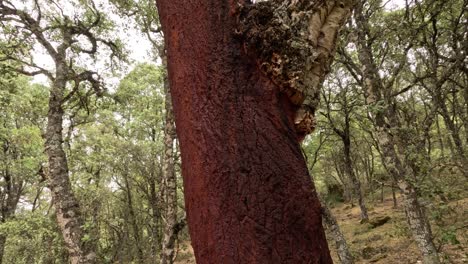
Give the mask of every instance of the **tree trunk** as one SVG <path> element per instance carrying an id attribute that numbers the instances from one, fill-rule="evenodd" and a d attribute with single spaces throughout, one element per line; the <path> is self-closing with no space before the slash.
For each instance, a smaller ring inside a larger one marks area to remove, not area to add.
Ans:
<path id="1" fill-rule="evenodd" d="M 429 223 L 425 214 L 417 199 L 416 189 L 407 182 L 410 176 L 415 177 L 416 175 L 410 168 L 401 152 L 407 147 L 399 137 L 398 133 L 392 133 L 395 127 L 400 127 L 400 122 L 396 107 L 395 100 L 377 72 L 378 68 L 375 63 L 371 47 L 368 44 L 367 39 L 369 35 L 369 26 L 363 14 L 363 2 L 357 5 L 355 15 L 357 30 L 358 58 L 363 67 L 363 86 L 367 93 L 368 104 L 380 104 L 382 107 L 373 113 L 369 113 L 376 130 L 376 139 L 382 154 L 382 161 L 385 165 L 385 167 L 397 183 L 403 194 L 405 209 L 414 240 L 417 242 L 426 264 L 434 264 L 439 263 L 437 253 L 433 242 Z"/>
<path id="2" fill-rule="evenodd" d="M 153 259 L 157 258 L 159 253 L 158 253 L 161 247 L 160 244 L 161 244 L 160 227 L 161 214 L 160 210 L 159 201 L 159 197 L 156 191 L 156 181 L 155 177 L 153 177 L 154 181 L 150 184 L 150 193 L 151 197 L 149 202 L 151 206 L 152 216 L 151 214 L 152 226 L 152 232 L 151 237 L 152 235 L 151 255 Z"/>
<path id="3" fill-rule="evenodd" d="M 163 236 L 161 258 L 161 264 L 172 264 L 174 259 L 175 251 L 174 251 L 177 235 L 175 228 L 177 223 L 177 182 L 174 164 L 174 142 L 176 133 L 175 128 L 171 96 L 170 93 L 169 82 L 167 78 L 167 74 L 165 74 L 164 79 L 165 101 L 165 118 L 164 141 L 163 181 L 165 193 L 164 205 L 166 210 L 165 211 Z M 167 64 L 166 58 L 163 58 L 163 64 Z"/>
<path id="4" fill-rule="evenodd" d="M 381 184 L 381 197 L 380 198 L 382 204 L 384 201 L 384 186 L 385 188 L 384 183 L 383 181 Z"/>
<path id="5" fill-rule="evenodd" d="M 0 264 L 2 264 L 3 263 L 4 251 L 6 245 L 6 241 L 7 237 L 6 235 L 0 235 Z"/>
<path id="6" fill-rule="evenodd" d="M 353 191 L 355 195 L 358 200 L 358 205 L 359 203 L 361 213 L 360 216 L 361 222 L 365 222 L 369 220 L 368 214 L 361 188 L 361 183 L 357 176 L 354 172 L 351 157 L 351 144 L 350 137 L 348 129 L 346 128 L 342 138 L 344 144 L 345 168 L 349 178 L 350 178 L 353 186 Z"/>
<path id="7" fill-rule="evenodd" d="M 311 181 L 298 141 L 299 136 L 295 129 L 295 115 L 298 108 L 259 68 L 253 57 L 246 54 L 243 45 L 235 33 L 237 26 L 236 16 L 238 1 L 200 0 L 175 1 L 169 0 L 159 0 L 158 5 L 168 51 L 169 75 L 178 137 L 181 149 L 186 208 L 190 233 L 197 263 L 332 263 L 321 221 L 320 205 Z"/>
<path id="8" fill-rule="evenodd" d="M 341 264 L 354 264 L 353 257 L 350 251 L 345 238 L 341 230 L 335 217 L 324 201 L 321 198 L 322 212 L 323 219 L 329 230 L 335 243 L 336 250 Z"/>
<path id="9" fill-rule="evenodd" d="M 466 157 L 463 145 L 463 141 L 461 138 L 459 131 L 456 126 L 456 125 L 452 119 L 451 120 L 450 114 L 447 108 L 447 107 L 443 101 L 439 100 L 439 106 L 441 110 L 440 112 L 443 118 L 444 122 L 450 133 L 449 134 L 453 140 L 456 152 L 456 158 L 457 156 L 463 173 L 467 178 L 468 176 L 468 160 Z"/>
<path id="10" fill-rule="evenodd" d="M 397 202 L 396 193 L 393 182 L 392 184 L 392 188 L 391 186 L 392 193 L 393 207 L 393 208 L 397 208 L 398 206 Z"/>
<path id="11" fill-rule="evenodd" d="M 86 243 L 82 240 L 84 234 L 82 228 L 83 223 L 78 202 L 74 196 L 69 178 L 67 159 L 62 145 L 63 141 L 62 128 L 63 130 L 63 117 L 64 113 L 62 105 L 63 94 L 65 89 L 66 82 L 64 78 L 60 78 L 60 66 L 57 69 L 57 79 L 53 84 L 50 92 L 49 105 L 45 147 L 49 163 L 49 188 L 51 189 L 52 197 L 56 211 L 56 219 L 64 239 L 66 248 L 69 253 L 69 259 L 72 264 L 85 263 L 94 263 L 96 255 L 91 249 L 86 247 Z"/>
<path id="12" fill-rule="evenodd" d="M 434 264 L 439 263 L 438 253 L 432 240 L 432 233 L 430 225 L 425 215 L 424 208 L 420 204 L 417 197 L 417 194 L 413 186 L 404 181 L 399 181 L 398 185 L 403 194 L 405 211 L 408 223 L 413 234 L 413 237 L 418 245 L 422 253 L 424 260 L 424 264 Z"/>
<path id="13" fill-rule="evenodd" d="M 144 255 L 143 250 L 141 246 L 141 243 L 140 228 L 137 221 L 137 218 L 133 204 L 132 187 L 128 178 L 128 170 L 123 173 L 124 182 L 125 180 L 125 185 L 126 199 L 128 208 L 127 208 L 129 216 L 129 221 L 132 228 L 133 236 L 135 245 L 134 243 L 137 255 L 138 263 L 144 263 Z"/>

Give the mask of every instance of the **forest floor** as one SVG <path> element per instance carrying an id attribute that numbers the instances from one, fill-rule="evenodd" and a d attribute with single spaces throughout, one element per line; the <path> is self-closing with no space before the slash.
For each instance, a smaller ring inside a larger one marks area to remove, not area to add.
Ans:
<path id="1" fill-rule="evenodd" d="M 355 263 L 402 264 L 422 263 L 422 259 L 416 244 L 412 241 L 410 233 L 405 222 L 405 217 L 400 198 L 397 199 L 398 203 L 397 208 L 393 208 L 393 200 L 390 196 L 384 199 L 383 203 L 379 201 L 368 205 L 370 221 L 390 217 L 389 221 L 379 227 L 372 227 L 369 223 L 361 224 L 359 220 L 359 206 L 352 207 L 348 204 L 339 204 L 332 209 L 335 216 L 355 258 Z M 433 221 L 431 221 L 436 244 L 439 248 L 444 263 L 468 263 L 468 198 L 452 201 L 446 206 L 438 206 L 439 209 L 430 211 L 430 206 L 427 211 Z M 181 244 L 177 259 L 176 264 L 189 264 L 196 263 L 189 240 Z M 339 264 L 333 241 L 328 241 L 334 262 Z"/>

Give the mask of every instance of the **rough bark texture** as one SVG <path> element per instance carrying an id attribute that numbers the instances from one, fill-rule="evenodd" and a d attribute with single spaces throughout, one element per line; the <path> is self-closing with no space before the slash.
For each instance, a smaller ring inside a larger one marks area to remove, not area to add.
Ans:
<path id="1" fill-rule="evenodd" d="M 0 16 L 2 23 L 14 21 L 20 33 L 25 35 L 24 41 L 30 43 L 38 43 L 55 64 L 52 71 L 47 70 L 35 64 L 35 59 L 26 57 L 22 52 L 18 54 L 12 53 L 11 61 L 21 62 L 18 69 L 13 67 L 12 71 L 22 75 L 31 76 L 42 74 L 48 78 L 51 84 L 50 90 L 48 116 L 45 138 L 45 150 L 48 157 L 48 182 L 56 212 L 57 223 L 63 235 L 65 246 L 69 253 L 70 263 L 94 263 L 96 256 L 91 245 L 93 241 L 88 242 L 82 241 L 84 234 L 82 227 L 83 222 L 78 202 L 73 193 L 69 177 L 67 158 L 63 148 L 63 128 L 64 104 L 75 96 L 83 83 L 89 83 L 89 90 L 85 96 L 95 95 L 99 96 L 103 94 L 100 78 L 96 72 L 74 66 L 81 55 L 94 56 L 102 45 L 110 49 L 113 55 L 119 54 L 119 48 L 113 41 L 100 38 L 95 34 L 102 25 L 101 11 L 96 10 L 96 5 L 82 3 L 81 10 L 87 10 L 86 16 L 76 16 L 72 19 L 63 15 L 52 19 L 41 15 L 40 7 L 42 4 L 38 1 L 28 9 L 18 8 L 10 1 L 0 1 Z M 28 71 L 24 69 L 26 65 L 34 70 Z M 47 26 L 53 20 L 54 27 Z M 56 11 L 61 10 L 58 5 Z M 22 61 L 30 61 L 23 64 Z M 81 102 L 86 101 L 80 98 Z M 65 96 L 66 89 L 68 92 Z"/>
<path id="2" fill-rule="evenodd" d="M 341 264 L 354 264 L 353 257 L 350 251 L 345 238 L 339 227 L 338 223 L 336 219 L 324 201 L 321 198 L 322 209 L 322 213 L 323 219 L 328 229 L 331 234 L 332 238 L 335 242 L 335 247 Z"/>
<path id="3" fill-rule="evenodd" d="M 438 256 L 437 250 L 432 240 L 432 233 L 430 225 L 425 213 L 424 207 L 420 205 L 417 194 L 415 190 L 411 185 L 406 182 L 401 180 L 398 185 L 403 194 L 405 211 L 408 223 L 413 234 L 413 236 L 418 245 L 418 246 L 422 253 L 424 259 L 424 263 L 431 264 L 440 263 Z"/>
<path id="4" fill-rule="evenodd" d="M 344 1 L 327 1 L 274 0 L 245 5 L 241 8 L 239 17 L 240 23 L 237 33 L 245 39 L 244 46 L 246 52 L 256 58 L 257 63 L 262 72 L 272 80 L 289 98 L 291 102 L 299 108 L 294 117 L 294 121 L 297 132 L 303 136 L 312 132 L 315 128 L 315 111 L 318 106 L 320 95 L 320 88 L 333 60 L 337 35 L 342 25 L 348 17 L 354 2 L 350 0 Z"/>
<path id="5" fill-rule="evenodd" d="M 177 224 L 177 182 L 174 164 L 174 142 L 176 135 L 172 102 L 169 86 L 169 81 L 166 74 L 164 78 L 165 102 L 165 117 L 164 140 L 163 183 L 164 184 L 165 196 L 164 202 L 165 208 L 164 227 L 163 236 L 161 258 L 161 264 L 172 264 L 174 259 L 175 251 L 174 249 L 177 238 L 177 234 L 175 228 Z M 163 61 L 167 66 L 167 60 L 163 57 Z"/>
<path id="6" fill-rule="evenodd" d="M 69 255 L 70 262 L 73 264 L 80 263 L 94 263 L 95 257 L 95 253 L 82 242 L 83 235 L 81 214 L 78 202 L 73 193 L 69 177 L 67 158 L 62 145 L 63 141 L 62 128 L 63 130 L 63 115 L 64 113 L 62 105 L 63 95 L 66 83 L 64 76 L 63 68 L 58 65 L 57 70 L 57 77 L 51 88 L 50 95 L 45 147 L 49 163 L 49 187 L 51 190 L 56 212 L 56 217 L 58 225 L 62 233 Z"/>
<path id="7" fill-rule="evenodd" d="M 169 75 L 182 158 L 182 167 L 188 223 L 197 263 L 332 263 L 321 222 L 320 207 L 300 149 L 294 119 L 301 102 L 293 103 L 279 82 L 268 77 L 258 68 L 259 56 L 250 55 L 250 48 L 246 49 L 242 44 L 245 34 L 234 34 L 238 27 L 236 22 L 239 12 L 237 1 L 193 0 L 181 1 L 159 0 L 158 5 L 168 50 Z M 302 1 L 296 1 L 290 5 L 300 5 Z"/>

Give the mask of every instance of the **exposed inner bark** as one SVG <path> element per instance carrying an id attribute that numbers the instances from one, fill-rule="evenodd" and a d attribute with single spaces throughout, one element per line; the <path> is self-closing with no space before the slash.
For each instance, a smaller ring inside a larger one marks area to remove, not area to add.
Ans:
<path id="1" fill-rule="evenodd" d="M 259 61 L 269 62 L 256 55 L 254 50 L 244 46 L 253 31 L 244 23 L 243 37 L 239 37 L 238 17 L 253 15 L 256 6 L 250 6 L 251 11 L 239 10 L 237 1 L 202 0 L 188 0 L 184 1 L 160 0 L 158 6 L 168 51 L 168 68 L 178 135 L 180 142 L 188 223 L 197 263 L 332 263 L 321 222 L 320 207 L 297 138 L 294 118 L 302 104 L 313 100 L 304 94 L 316 94 L 316 90 L 301 89 L 298 81 L 291 81 L 292 86 L 284 86 L 279 78 L 266 77 Z M 297 8 L 297 12 L 277 5 L 278 1 L 271 1 L 271 10 L 285 10 L 307 21 L 319 18 L 320 31 L 311 26 L 312 34 L 325 35 L 318 41 L 314 63 L 297 65 L 297 70 L 304 65 L 306 74 L 298 73 L 292 76 L 302 78 L 314 89 L 318 88 L 327 68 L 333 46 L 339 19 L 331 19 L 349 9 L 326 5 L 329 1 L 317 1 L 314 10 L 300 16 L 300 9 L 309 5 L 298 1 L 288 2 Z M 296 90 L 303 92 L 302 96 L 295 96 L 289 92 Z M 304 132 L 309 132 L 312 126 L 308 125 Z M 293 66 L 285 74 L 294 72 Z M 300 55 L 295 55 L 290 61 L 297 59 Z"/>
<path id="2" fill-rule="evenodd" d="M 302 137 L 312 132 L 315 127 L 315 120 L 314 115 L 320 99 L 320 88 L 333 60 L 337 35 L 342 25 L 347 19 L 350 14 L 354 1 L 337 1 L 273 0 L 254 4 L 245 4 L 239 13 L 239 22 L 238 33 L 243 39 L 246 52 L 256 58 L 257 63 L 262 72 L 272 80 L 297 108 L 294 114 L 295 124 L 298 135 Z"/>

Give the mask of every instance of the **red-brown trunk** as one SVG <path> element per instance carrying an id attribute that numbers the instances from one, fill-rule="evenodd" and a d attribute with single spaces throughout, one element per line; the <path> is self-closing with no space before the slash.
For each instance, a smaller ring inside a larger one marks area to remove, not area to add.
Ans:
<path id="1" fill-rule="evenodd" d="M 332 263 L 321 222 L 320 207 L 299 146 L 294 128 L 292 106 L 271 82 L 260 73 L 252 59 L 243 54 L 240 42 L 235 38 L 235 18 L 233 14 L 237 2 L 222 0 L 187 0 L 183 1 L 159 0 L 158 5 L 168 50 L 169 75 L 181 152 L 188 223 L 197 263 L 229 264 L 266 263 Z"/>

